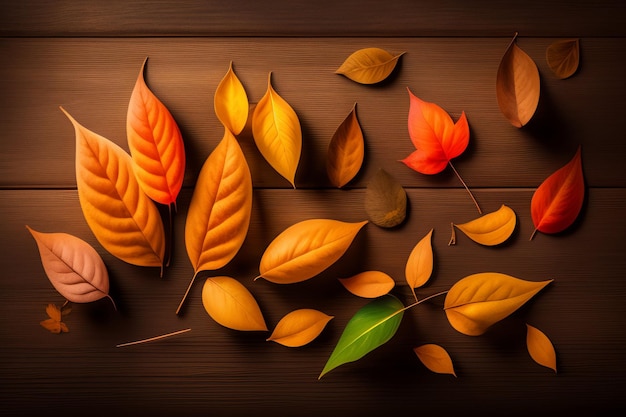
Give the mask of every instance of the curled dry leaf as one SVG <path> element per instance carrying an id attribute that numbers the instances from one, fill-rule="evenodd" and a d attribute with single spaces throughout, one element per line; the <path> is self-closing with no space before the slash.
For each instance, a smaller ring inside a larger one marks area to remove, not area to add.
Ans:
<path id="1" fill-rule="evenodd" d="M 492 325 L 510 315 L 552 281 L 531 282 L 500 273 L 489 272 L 474 274 L 466 277 L 455 283 L 446 295 L 444 307 L 448 320 L 453 327 L 461 333 L 472 336 L 481 335 Z"/>
<path id="2" fill-rule="evenodd" d="M 453 227 L 457 228 L 475 242 L 487 246 L 494 246 L 505 242 L 512 234 L 516 226 L 516 213 L 509 207 L 503 204 L 497 211 L 486 214 L 469 222 L 461 224 L 453 224 L 452 235 L 449 245 L 456 244 L 456 238 Z"/>
<path id="3" fill-rule="evenodd" d="M 332 184 L 338 188 L 345 186 L 349 181 L 353 179 L 360 170 L 364 157 L 364 143 L 363 134 L 356 115 L 356 103 L 352 110 L 337 129 L 334 134 L 329 145 L 327 157 L 327 174 Z"/>
<path id="4" fill-rule="evenodd" d="M 566 229 L 573 224 L 580 212 L 584 201 L 585 189 L 584 177 L 582 167 L 581 148 L 579 147 L 573 158 L 564 166 L 546 178 L 534 193 L 531 202 L 531 215 L 535 228 L 530 240 L 537 231 L 549 234 L 558 233 Z"/>
<path id="5" fill-rule="evenodd" d="M 273 283 L 284 284 L 295 283 L 309 279 L 322 272 L 339 259 L 349 247 L 359 231 L 368 221 L 352 223 L 328 219 L 309 219 L 297 223 L 289 227 L 279 234 L 268 246 L 262 256 L 260 263 L 260 275 L 254 279 L 263 278 Z"/>
<path id="6" fill-rule="evenodd" d="M 245 90 L 241 82 L 233 70 L 231 61 L 228 71 L 219 84 L 214 95 L 214 109 L 217 117 L 226 129 L 237 135 L 242 131 L 246 124 L 248 118 L 249 106 L 248 98 Z"/>
<path id="7" fill-rule="evenodd" d="M 407 196 L 403 187 L 391 176 L 384 169 L 379 169 L 367 186 L 365 196 L 365 209 L 369 219 L 378 226 L 386 228 L 391 228 L 399 225 L 405 220 L 407 207 Z"/>
<path id="8" fill-rule="evenodd" d="M 114 256 L 128 263 L 140 266 L 157 266 L 162 268 L 165 250 L 165 238 L 164 229 L 160 214 L 154 203 L 141 188 L 135 176 L 130 155 L 113 142 L 85 128 L 61 108 L 74 126 L 76 135 L 76 181 L 81 209 L 90 228 L 100 244 Z"/>
<path id="9" fill-rule="evenodd" d="M 450 374 L 456 376 L 451 358 L 446 350 L 441 346 L 434 344 L 427 344 L 414 348 L 414 352 L 422 363 L 430 370 L 435 373 Z"/>
<path id="10" fill-rule="evenodd" d="M 497 72 L 496 87 L 497 102 L 502 113 L 512 125 L 519 128 L 527 124 L 535 113 L 538 104 L 540 93 L 540 81 L 539 72 L 535 63 L 516 43 L 516 34 L 502 58 Z"/>
<path id="11" fill-rule="evenodd" d="M 40 325 L 52 333 L 57 334 L 69 332 L 69 328 L 67 326 L 62 320 L 62 316 L 67 315 L 71 309 L 64 306 L 60 309 L 54 304 L 48 304 L 46 308 L 46 312 L 49 318 L 40 322 Z"/>
<path id="12" fill-rule="evenodd" d="M 409 256 L 405 268 L 405 274 L 406 280 L 416 299 L 415 289 L 425 285 L 432 274 L 433 268 L 433 259 L 432 240 L 433 228 L 415 245 Z"/>
<path id="13" fill-rule="evenodd" d="M 210 277 L 205 281 L 202 292 L 202 299 L 203 305 L 208 314 L 219 324 L 225 327 L 236 330 L 245 331 L 266 331 L 267 327 L 261 311 L 255 299 L 245 286 L 233 278 L 225 276 Z"/>
<path id="14" fill-rule="evenodd" d="M 534 361 L 540 365 L 547 367 L 557 372 L 556 363 L 556 353 L 553 345 L 548 337 L 540 330 L 532 326 L 527 324 L 527 336 L 526 340 L 528 352 Z"/>
<path id="15" fill-rule="evenodd" d="M 384 272 L 378 271 L 365 271 L 348 278 L 338 280 L 348 291 L 357 296 L 365 298 L 376 298 L 387 294 L 395 285 L 394 279 Z"/>
<path id="16" fill-rule="evenodd" d="M 300 123 L 297 115 L 291 106 L 272 87 L 270 74 L 266 92 L 254 109 L 252 123 L 252 131 L 255 142 L 259 150 L 268 163 L 295 188 L 295 176 L 300 157 L 302 145 L 302 135 Z"/>
<path id="17" fill-rule="evenodd" d="M 374 84 L 384 80 L 390 75 L 396 66 L 399 59 L 404 53 L 404 52 L 394 56 L 388 52 L 380 48 L 371 47 L 358 50 L 352 53 L 342 64 L 335 73 L 343 75 L 355 82 L 363 84 Z"/>
<path id="18" fill-rule="evenodd" d="M 56 290 L 69 301 L 77 303 L 87 303 L 106 297 L 113 301 L 109 294 L 109 276 L 103 260 L 94 248 L 82 239 L 66 233 L 44 233 L 36 231 L 26 226 L 37 243 L 42 263 L 47 276 Z"/>
<path id="19" fill-rule="evenodd" d="M 290 312 L 280 319 L 272 334 L 267 340 L 275 342 L 288 347 L 301 347 L 313 341 L 323 330 L 327 324 L 333 317 L 314 309 L 301 309 Z"/>
<path id="20" fill-rule="evenodd" d="M 565 79 L 573 75 L 577 70 L 579 65 L 580 55 L 579 39 L 568 39 L 566 40 L 560 40 L 553 43 L 546 49 L 546 59 L 549 67 L 559 79 Z"/>

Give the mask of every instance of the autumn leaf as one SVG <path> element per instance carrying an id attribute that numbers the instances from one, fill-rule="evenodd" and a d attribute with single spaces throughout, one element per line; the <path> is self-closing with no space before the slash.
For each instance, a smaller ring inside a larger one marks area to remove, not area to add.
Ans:
<path id="1" fill-rule="evenodd" d="M 355 82 L 362 84 L 374 84 L 384 80 L 392 73 L 400 57 L 404 52 L 394 56 L 388 52 L 380 48 L 369 47 L 361 49 L 354 52 L 342 63 L 335 73 L 343 75 Z"/>
<path id="2" fill-rule="evenodd" d="M 147 58 L 143 64 L 131 95 L 127 113 L 127 138 L 136 178 L 143 191 L 153 200 L 164 205 L 176 204 L 177 197 L 182 186 L 185 170 L 185 153 L 182 135 L 173 117 L 167 108 L 153 93 L 146 84 L 143 75 Z"/>
<path id="3" fill-rule="evenodd" d="M 255 142 L 260 152 L 268 163 L 295 188 L 295 175 L 300 157 L 302 145 L 302 135 L 300 123 L 296 113 L 288 103 L 272 87 L 270 73 L 266 92 L 254 109 L 252 121 L 252 131 Z"/>
<path id="4" fill-rule="evenodd" d="M 361 228 L 365 225 L 367 221 L 352 223 L 328 219 L 309 219 L 297 223 L 289 227 L 279 234 L 268 246 L 262 256 L 260 263 L 260 275 L 254 279 L 263 278 L 273 283 L 286 284 L 300 282 L 311 278 L 326 269 L 340 258 L 348 248 Z"/>
<path id="5" fill-rule="evenodd" d="M 376 298 L 387 294 L 395 285 L 394 279 L 384 272 L 378 271 L 365 271 L 348 278 L 339 279 L 340 282 L 348 291 L 357 296 L 365 298 Z"/>
<path id="6" fill-rule="evenodd" d="M 556 355 L 554 347 L 549 338 L 540 330 L 532 326 L 527 324 L 527 337 L 526 342 L 528 351 L 533 360 L 540 365 L 547 367 L 557 372 L 556 363 Z"/>
<path id="7" fill-rule="evenodd" d="M 446 350 L 441 346 L 434 344 L 427 344 L 414 348 L 414 352 L 422 363 L 430 370 L 435 373 L 450 374 L 456 376 L 451 358 Z"/>
<path id="8" fill-rule="evenodd" d="M 579 65 L 580 55 L 579 39 L 568 39 L 566 40 L 559 40 L 552 43 L 546 50 L 546 59 L 549 67 L 559 79 L 565 79 L 573 75 L 577 70 Z"/>
<path id="9" fill-rule="evenodd" d="M 160 214 L 154 203 L 141 188 L 135 176 L 130 155 L 111 141 L 85 128 L 61 108 L 74 126 L 76 135 L 76 180 L 80 204 L 87 223 L 100 244 L 109 252 L 116 257 L 131 264 L 141 266 L 159 266 L 162 271 L 165 248 L 165 238 L 164 229 Z"/>
<path id="10" fill-rule="evenodd" d="M 404 314 L 404 305 L 394 296 L 389 294 L 372 301 L 357 311 L 347 324 L 336 346 L 321 373 L 318 379 L 339 366 L 359 359 L 387 342 L 395 335 Z"/>
<path id="11" fill-rule="evenodd" d="M 527 124 L 535 113 L 538 104 L 540 93 L 540 78 L 536 64 L 516 43 L 517 32 L 502 58 L 497 72 L 496 87 L 497 102 L 502 113 L 512 125 L 519 128 Z"/>
<path id="12" fill-rule="evenodd" d="M 234 135 L 238 135 L 244 128 L 248 119 L 249 105 L 247 94 L 241 82 L 233 70 L 232 61 L 227 72 L 220 82 L 216 90 L 214 97 L 214 107 L 216 115 L 225 128 L 232 132 Z"/>
<path id="13" fill-rule="evenodd" d="M 340 189 L 356 176 L 360 169 L 364 158 L 364 141 L 362 131 L 356 115 L 356 103 L 352 110 L 337 129 L 334 134 L 329 145 L 327 157 L 327 173 L 332 184 Z"/>
<path id="14" fill-rule="evenodd" d="M 58 334 L 66 332 L 69 332 L 69 328 L 67 326 L 62 320 L 62 316 L 68 315 L 71 309 L 64 306 L 60 310 L 56 305 L 52 304 L 48 304 L 46 308 L 46 312 L 49 318 L 40 322 L 40 325 L 49 331 L 53 333 Z"/>
<path id="15" fill-rule="evenodd" d="M 492 272 L 474 274 L 466 277 L 454 284 L 447 294 L 444 303 L 446 315 L 452 327 L 461 333 L 472 336 L 481 335 L 492 325 L 510 315 L 530 299 L 553 280 L 537 282 L 527 281 L 504 274 Z"/>
<path id="16" fill-rule="evenodd" d="M 301 309 L 290 312 L 280 319 L 273 332 L 267 341 L 272 341 L 288 347 L 301 347 L 313 341 L 323 330 L 327 324 L 333 317 L 314 309 Z"/>
<path id="17" fill-rule="evenodd" d="M 407 201 L 407 196 L 403 187 L 391 176 L 384 169 L 379 169 L 367 186 L 365 194 L 365 209 L 369 219 L 378 226 L 386 228 L 391 228 L 397 226 L 403 222 L 406 217 Z"/>
<path id="18" fill-rule="evenodd" d="M 532 239 L 537 231 L 544 233 L 551 234 L 562 232 L 574 223 L 579 214 L 583 204 L 585 192 L 584 176 L 582 169 L 581 150 L 580 145 L 575 155 L 567 164 L 546 178 L 534 193 L 531 202 L 531 215 L 535 228 L 530 239 Z"/>
<path id="19" fill-rule="evenodd" d="M 452 224 L 452 236 L 449 245 L 456 245 L 456 236 L 454 232 L 454 227 L 456 227 L 472 240 L 477 243 L 487 246 L 494 246 L 505 242 L 512 234 L 516 226 L 516 214 L 511 208 L 503 204 L 498 210 L 484 215 L 471 221 L 461 224 Z"/>
<path id="20" fill-rule="evenodd" d="M 433 268 L 433 262 L 432 237 L 433 229 L 431 229 L 414 247 L 410 254 L 405 267 L 405 278 L 417 302 L 417 298 L 415 289 L 425 285 L 432 274 Z"/>
<path id="21" fill-rule="evenodd" d="M 202 299 L 203 305 L 208 314 L 219 324 L 225 327 L 236 330 L 245 331 L 264 331 L 268 329 L 260 309 L 255 299 L 245 286 L 233 278 L 225 276 L 210 277 L 205 281 L 202 292 Z"/>

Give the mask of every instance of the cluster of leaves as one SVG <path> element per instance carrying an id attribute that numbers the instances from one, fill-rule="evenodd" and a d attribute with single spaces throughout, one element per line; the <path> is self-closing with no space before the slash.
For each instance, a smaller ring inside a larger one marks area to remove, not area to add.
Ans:
<path id="1" fill-rule="evenodd" d="M 144 61 L 129 102 L 127 120 L 128 153 L 114 143 L 82 126 L 62 108 L 76 130 L 76 177 L 79 200 L 86 221 L 101 246 L 118 259 L 139 266 L 165 268 L 171 259 L 171 247 L 157 204 L 168 206 L 170 229 L 185 169 L 184 145 L 180 131 L 171 114 L 147 86 L 143 77 Z M 246 237 L 251 217 L 253 190 L 250 170 L 237 139 L 249 119 L 257 148 L 270 165 L 295 188 L 295 177 L 302 147 L 302 134 L 297 114 L 272 86 L 270 72 L 266 92 L 251 113 L 247 94 L 231 65 L 215 91 L 214 111 L 224 128 L 223 138 L 207 158 L 197 179 L 185 221 L 185 246 L 194 274 L 175 314 L 179 313 L 199 272 L 220 270 L 236 256 Z M 480 335 L 518 309 L 553 280 L 534 282 L 495 272 L 476 273 L 461 279 L 447 291 L 419 299 L 415 290 L 427 284 L 433 272 L 432 228 L 413 248 L 405 265 L 405 279 L 416 301 L 407 306 L 391 293 L 396 281 L 383 271 L 364 271 L 339 282 L 355 296 L 374 299 L 352 316 L 319 377 L 343 364 L 357 360 L 391 339 L 400 325 L 404 312 L 434 297 L 445 295 L 444 312 L 452 327 L 466 335 Z M 364 203 L 368 219 L 352 223 L 322 218 L 308 219 L 289 226 L 271 241 L 260 259 L 258 277 L 277 284 L 290 284 L 314 278 L 341 258 L 360 231 L 370 222 L 389 229 L 405 221 L 407 200 L 403 187 L 381 168 L 368 184 Z M 504 203 L 498 210 L 484 215 L 472 194 L 450 161 L 463 153 L 469 144 L 469 124 L 464 112 L 455 123 L 441 107 L 418 98 L 409 90 L 408 134 L 416 150 L 401 162 L 419 173 L 434 175 L 450 166 L 472 198 L 481 217 L 462 224 L 453 223 L 450 244 L 456 244 L 455 227 L 480 245 L 495 246 L 507 241 L 516 226 L 516 213 Z M 28 227 L 38 246 L 45 272 L 56 290 L 70 302 L 84 303 L 110 296 L 107 269 L 94 248 L 79 238 L 62 233 L 40 233 Z M 578 216 L 585 193 L 580 149 L 569 163 L 547 178 L 536 190 L 530 203 L 535 232 L 556 233 L 568 228 Z M 515 43 L 515 37 L 502 59 L 497 78 L 497 100 L 504 115 L 519 128 L 532 117 L 538 100 L 538 72 L 534 63 Z M 225 275 L 206 278 L 202 291 L 202 303 L 209 316 L 224 327 L 242 331 L 268 331 L 268 327 L 253 294 L 239 280 Z M 341 189 L 357 175 L 363 162 L 364 140 L 355 105 L 330 140 L 326 162 L 328 177 L 334 186 Z M 289 347 L 300 347 L 315 339 L 333 317 L 315 309 L 297 309 L 283 316 L 267 339 Z M 402 54 L 393 55 L 379 48 L 367 48 L 352 53 L 336 72 L 358 83 L 373 84 L 388 78 Z M 556 355 L 549 339 L 539 329 L 527 325 L 527 345 L 532 359 L 556 371 Z M 444 348 L 433 343 L 414 348 L 416 355 L 430 371 L 455 375 L 452 360 Z M 547 59 L 560 78 L 572 75 L 573 44 L 577 55 L 578 41 L 549 47 Z M 50 305 L 44 327 L 57 333 L 69 330 L 61 321 L 62 311 Z M 117 346 L 125 346 L 184 333 L 190 328 L 160 336 Z"/>

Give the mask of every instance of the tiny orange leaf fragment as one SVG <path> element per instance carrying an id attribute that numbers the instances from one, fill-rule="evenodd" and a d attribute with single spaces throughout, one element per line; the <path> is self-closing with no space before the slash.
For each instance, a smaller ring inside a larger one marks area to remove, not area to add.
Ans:
<path id="1" fill-rule="evenodd" d="M 569 39 L 565 40 L 560 40 L 553 42 L 546 50 L 546 58 L 548 65 L 555 75 L 560 79 L 565 79 L 573 75 L 578 69 L 580 58 L 580 52 L 579 39 Z"/>
<path id="2" fill-rule="evenodd" d="M 327 324 L 334 317 L 313 309 L 300 309 L 291 312 L 281 318 L 271 335 L 267 340 L 275 342 L 288 347 L 300 347 L 309 343 L 319 336 Z"/>
<path id="3" fill-rule="evenodd" d="M 540 330 L 526 323 L 527 329 L 527 336 L 526 340 L 528 352 L 534 361 L 540 365 L 547 367 L 557 372 L 556 363 L 556 353 L 553 345 L 548 337 Z"/>
<path id="4" fill-rule="evenodd" d="M 433 261 L 434 257 L 432 247 L 432 237 L 433 229 L 431 229 L 414 247 L 410 254 L 405 267 L 405 274 L 406 280 L 410 287 L 416 300 L 415 289 L 425 285 L 432 274 L 433 268 Z"/>
<path id="5" fill-rule="evenodd" d="M 385 50 L 379 48 L 371 47 L 361 49 L 354 52 L 347 58 L 335 72 L 336 74 L 340 74 L 345 76 L 351 80 L 361 84 L 374 84 L 385 80 L 392 72 L 396 66 L 399 59 L 404 53 L 404 52 L 394 56 Z"/>
<path id="6" fill-rule="evenodd" d="M 266 331 L 267 327 L 261 311 L 255 299 L 245 286 L 233 278 L 225 276 L 209 277 L 205 282 L 202 292 L 202 299 L 203 305 L 208 314 L 219 324 L 225 327 L 236 330 L 245 331 Z"/>
<path id="7" fill-rule="evenodd" d="M 40 322 L 40 325 L 49 331 L 53 333 L 58 334 L 66 332 L 69 332 L 67 325 L 61 321 L 62 316 L 69 314 L 69 308 L 67 311 L 64 306 L 61 310 L 54 304 L 49 303 L 46 307 L 46 312 L 49 318 Z"/>
<path id="8" fill-rule="evenodd" d="M 226 129 L 230 130 L 234 135 L 238 135 L 243 129 L 248 119 L 249 105 L 247 94 L 241 82 L 233 70 L 231 61 L 228 71 L 219 84 L 214 95 L 214 109 L 217 117 Z"/>
<path id="9" fill-rule="evenodd" d="M 456 376 L 451 358 L 446 350 L 441 346 L 434 344 L 427 344 L 414 348 L 414 352 L 422 363 L 430 370 L 435 373 L 450 374 Z"/>
<path id="10" fill-rule="evenodd" d="M 337 129 L 334 134 L 329 145 L 327 157 L 327 173 L 332 184 L 338 188 L 341 188 L 354 178 L 359 171 L 363 162 L 365 149 L 363 135 L 361 128 L 356 115 L 356 103 L 352 110 Z"/>
<path id="11" fill-rule="evenodd" d="M 365 298 L 376 298 L 387 294 L 395 285 L 394 279 L 384 272 L 378 271 L 365 271 L 348 278 L 339 279 L 340 282 L 348 291 L 357 296 Z"/>

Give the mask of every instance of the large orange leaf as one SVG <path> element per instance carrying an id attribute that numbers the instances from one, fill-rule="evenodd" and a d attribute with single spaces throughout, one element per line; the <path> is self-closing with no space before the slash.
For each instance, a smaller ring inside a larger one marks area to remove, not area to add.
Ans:
<path id="1" fill-rule="evenodd" d="M 90 228 L 101 245 L 112 254 L 123 261 L 140 266 L 157 266 L 162 268 L 165 249 L 165 238 L 163 225 L 160 214 L 153 201 L 144 193 L 135 177 L 130 155 L 113 142 L 87 129 L 78 123 L 71 115 L 61 108 L 74 126 L 76 135 L 76 179 L 79 198 L 83 214 Z"/>
<path id="2" fill-rule="evenodd" d="M 582 169 L 581 148 L 579 147 L 573 158 L 564 166 L 548 177 L 537 189 L 533 195 L 531 202 L 531 214 L 535 228 L 532 238 L 537 231 L 550 234 L 563 231 L 573 223 L 578 216 L 583 204 L 585 192 L 584 177 Z"/>
<path id="3" fill-rule="evenodd" d="M 214 108 L 216 115 L 222 124 L 235 135 L 238 135 L 244 128 L 248 118 L 249 108 L 248 98 L 244 88 L 241 82 L 233 70 L 231 61 L 229 69 L 218 85 L 214 97 Z"/>
<path id="4" fill-rule="evenodd" d="M 352 110 L 337 129 L 334 134 L 329 145 L 327 157 L 327 173 L 332 184 L 337 187 L 341 188 L 354 178 L 359 171 L 363 162 L 365 149 L 363 135 L 361 128 L 356 115 L 356 103 Z"/>
<path id="5" fill-rule="evenodd" d="M 140 185 L 146 194 L 155 201 L 167 205 L 174 204 L 182 185 L 185 169 L 185 154 L 183 140 L 179 129 L 171 113 L 146 85 L 144 75 L 145 60 L 136 82 L 130 100 L 127 113 L 127 138 L 134 165 L 135 174 Z"/>
<path id="6" fill-rule="evenodd" d="M 261 331 L 268 330 L 261 311 L 254 297 L 243 284 L 233 278 L 225 276 L 207 278 L 203 287 L 202 296 L 203 305 L 208 314 L 218 323 L 228 328 L 244 331 Z"/>

